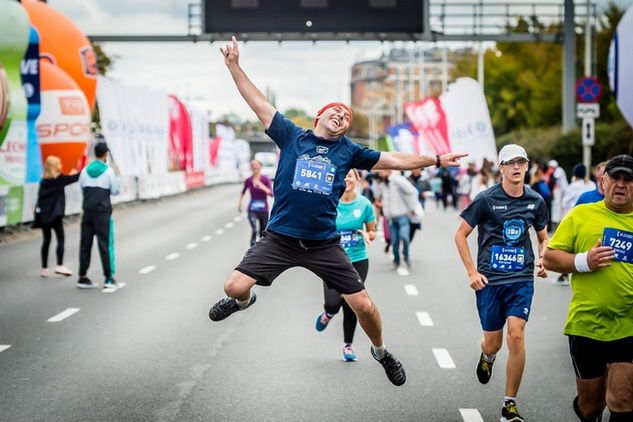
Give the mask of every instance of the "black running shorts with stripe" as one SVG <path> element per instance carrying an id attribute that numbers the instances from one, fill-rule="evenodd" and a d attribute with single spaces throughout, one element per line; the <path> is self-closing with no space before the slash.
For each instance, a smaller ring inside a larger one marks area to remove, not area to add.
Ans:
<path id="1" fill-rule="evenodd" d="M 578 379 L 591 379 L 603 376 L 606 372 L 607 364 L 620 362 L 633 363 L 633 337 L 627 337 L 622 339 L 611 341 L 600 341 L 580 336 L 569 335 L 569 348 L 573 366 Z"/>
<path id="2" fill-rule="evenodd" d="M 341 246 L 339 236 L 326 240 L 308 240 L 295 238 L 268 231 L 266 231 L 261 239 L 247 251 L 244 257 L 235 270 L 255 279 L 258 285 L 269 286 L 284 271 L 293 267 L 303 267 L 314 273 L 326 283 L 328 287 L 344 294 L 352 294 L 364 290 L 364 286 L 360 277 Z"/>

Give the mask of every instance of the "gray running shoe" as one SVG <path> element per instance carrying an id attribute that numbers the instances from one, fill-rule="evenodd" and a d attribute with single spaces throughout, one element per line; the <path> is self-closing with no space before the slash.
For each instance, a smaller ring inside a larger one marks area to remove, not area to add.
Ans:
<path id="1" fill-rule="evenodd" d="M 383 367 L 390 382 L 395 385 L 399 386 L 403 385 L 406 381 L 406 375 L 403 367 L 399 360 L 396 359 L 389 351 L 385 351 L 385 355 L 382 359 L 378 359 L 374 353 L 373 347 L 369 348 L 374 359 L 380 363 Z"/>
<path id="2" fill-rule="evenodd" d="M 223 298 L 211 307 L 209 314 L 210 319 L 217 322 L 225 319 L 232 314 L 238 311 L 246 309 L 252 305 L 256 300 L 256 296 L 255 292 L 251 292 L 251 297 L 247 305 L 243 309 L 238 305 L 236 299 L 228 297 Z"/>

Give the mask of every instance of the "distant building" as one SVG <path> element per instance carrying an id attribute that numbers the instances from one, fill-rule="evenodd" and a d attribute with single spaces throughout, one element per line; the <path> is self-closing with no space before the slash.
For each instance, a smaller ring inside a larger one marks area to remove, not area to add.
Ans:
<path id="1" fill-rule="evenodd" d="M 351 98 L 352 106 L 358 109 L 368 117 L 370 138 L 382 136 L 390 125 L 402 122 L 406 119 L 404 115 L 404 104 L 422 99 L 427 96 L 438 96 L 445 90 L 449 80 L 449 75 L 454 67 L 454 57 L 461 53 L 449 52 L 443 49 L 417 49 L 393 49 L 378 59 L 358 62 L 352 66 L 351 87 Z"/>

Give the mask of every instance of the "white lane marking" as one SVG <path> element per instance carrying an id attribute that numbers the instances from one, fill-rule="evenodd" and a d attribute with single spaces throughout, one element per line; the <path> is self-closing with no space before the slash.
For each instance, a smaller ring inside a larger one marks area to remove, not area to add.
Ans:
<path id="1" fill-rule="evenodd" d="M 12 346 L 10 345 L 1 345 L 0 343 L 0 352 L 2 352 L 10 348 Z"/>
<path id="2" fill-rule="evenodd" d="M 406 268 L 402 267 L 398 267 L 397 269 L 397 273 L 401 276 L 409 276 L 410 274 L 408 270 Z"/>
<path id="3" fill-rule="evenodd" d="M 428 312 L 416 312 L 416 315 L 421 326 L 433 326 L 434 324 Z"/>
<path id="4" fill-rule="evenodd" d="M 466 409 L 459 409 L 461 415 L 464 422 L 484 422 L 484 420 L 480 414 L 477 409 L 472 409 L 468 408 Z"/>
<path id="5" fill-rule="evenodd" d="M 71 316 L 76 313 L 81 309 L 77 308 L 67 308 L 67 309 L 52 317 L 47 320 L 49 322 L 59 322 Z"/>
<path id="6" fill-rule="evenodd" d="M 228 229 L 232 228 L 234 226 L 233 223 L 230 222 L 225 224 L 225 228 Z"/>
<path id="7" fill-rule="evenodd" d="M 207 242 L 211 240 L 212 238 L 212 236 L 210 235 L 206 235 L 201 238 L 201 239 L 203 242 Z"/>
<path id="8" fill-rule="evenodd" d="M 215 232 L 216 235 L 222 235 L 224 232 L 224 230 L 222 229 L 217 229 Z"/>
<path id="9" fill-rule="evenodd" d="M 194 242 L 193 242 L 191 243 L 190 243 L 186 245 L 186 249 L 190 250 L 194 249 L 198 247 L 198 243 Z"/>
<path id="10" fill-rule="evenodd" d="M 180 253 L 176 252 L 170 254 L 165 257 L 166 260 L 174 260 L 180 257 Z"/>
<path id="11" fill-rule="evenodd" d="M 405 290 L 407 295 L 412 296 L 418 296 L 419 294 L 417 287 L 414 285 L 404 285 Z"/>
<path id="12" fill-rule="evenodd" d="M 157 269 L 157 267 L 153 265 L 149 265 L 147 266 L 142 268 L 137 272 L 140 274 L 146 274 L 151 272 Z"/>
<path id="13" fill-rule="evenodd" d="M 447 349 L 439 348 L 433 348 L 432 350 L 435 357 L 440 367 L 446 369 L 456 368 L 456 367 Z"/>
<path id="14" fill-rule="evenodd" d="M 243 219 L 242 218 L 241 216 L 238 216 L 234 217 L 233 221 L 235 222 L 239 222 Z"/>

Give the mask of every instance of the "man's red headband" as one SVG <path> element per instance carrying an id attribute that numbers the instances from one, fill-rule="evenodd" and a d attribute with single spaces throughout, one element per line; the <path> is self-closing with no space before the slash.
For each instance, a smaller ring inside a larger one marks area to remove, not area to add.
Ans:
<path id="1" fill-rule="evenodd" d="M 316 127 L 318 121 L 323 112 L 329 108 L 337 106 L 339 106 L 343 108 L 347 111 L 349 112 L 350 118 L 350 128 L 352 121 L 353 113 L 350 107 L 343 103 L 339 102 L 333 102 L 326 105 L 318 111 L 316 117 L 314 121 L 314 126 Z"/>

